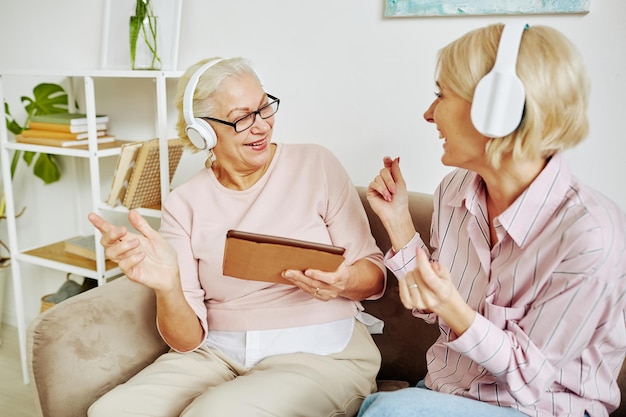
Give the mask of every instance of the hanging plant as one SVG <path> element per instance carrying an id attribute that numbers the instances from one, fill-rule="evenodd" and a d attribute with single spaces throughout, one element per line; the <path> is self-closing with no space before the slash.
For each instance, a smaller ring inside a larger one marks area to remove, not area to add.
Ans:
<path id="1" fill-rule="evenodd" d="M 161 65 L 161 60 L 158 54 L 157 43 L 157 24 L 158 18 L 154 14 L 151 0 L 137 0 L 135 10 L 135 15 L 130 17 L 130 43 L 131 65 L 132 69 L 160 69 Z"/>

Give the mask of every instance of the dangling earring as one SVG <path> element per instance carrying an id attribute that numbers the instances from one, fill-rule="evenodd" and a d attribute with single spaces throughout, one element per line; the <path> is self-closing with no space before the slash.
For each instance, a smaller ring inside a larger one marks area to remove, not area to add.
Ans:
<path id="1" fill-rule="evenodd" d="M 205 167 L 210 169 L 213 163 L 216 159 L 215 155 L 212 150 L 213 149 L 209 149 L 207 156 L 207 160 L 205 162 Z"/>

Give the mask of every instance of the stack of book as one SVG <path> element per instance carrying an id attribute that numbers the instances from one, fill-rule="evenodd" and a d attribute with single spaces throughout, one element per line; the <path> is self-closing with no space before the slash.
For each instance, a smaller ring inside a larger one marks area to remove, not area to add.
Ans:
<path id="1" fill-rule="evenodd" d="M 68 147 L 79 146 L 88 144 L 88 126 L 86 114 L 76 113 L 55 113 L 57 114 L 39 115 L 32 116 L 28 123 L 27 128 L 22 131 L 20 135 L 16 135 L 16 142 L 25 143 L 50 146 Z M 107 132 L 108 115 L 96 115 L 97 143 L 107 143 L 115 141 L 115 137 Z"/>
<path id="2" fill-rule="evenodd" d="M 93 260 L 96 260 L 95 245 L 95 239 L 94 235 L 88 235 L 86 236 L 77 236 L 70 239 L 64 241 L 64 248 L 65 252 L 71 253 L 80 256 Z"/>

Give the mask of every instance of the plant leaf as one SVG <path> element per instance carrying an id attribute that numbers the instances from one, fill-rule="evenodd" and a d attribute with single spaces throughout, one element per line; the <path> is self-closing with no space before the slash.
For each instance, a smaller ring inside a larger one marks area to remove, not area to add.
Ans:
<path id="1" fill-rule="evenodd" d="M 136 5 L 135 16 L 140 17 L 142 21 L 144 19 L 143 18 L 149 15 L 153 15 L 151 0 L 137 0 Z"/>
<path id="2" fill-rule="evenodd" d="M 35 152 L 29 151 L 24 151 L 23 158 L 23 159 L 28 166 L 30 166 L 36 154 Z"/>
<path id="3" fill-rule="evenodd" d="M 61 178 L 61 173 L 52 155 L 42 153 L 37 155 L 39 155 L 35 163 L 33 170 L 34 174 L 38 177 L 43 180 L 45 184 L 49 184 L 57 181 Z"/>
<path id="4" fill-rule="evenodd" d="M 21 133 L 23 129 L 17 122 L 10 113 L 8 104 L 5 100 L 4 105 L 6 121 L 6 126 L 9 131 L 16 135 Z"/>
<path id="5" fill-rule="evenodd" d="M 131 16 L 129 24 L 130 34 L 129 32 L 130 38 L 130 44 L 131 64 L 131 68 L 135 69 L 136 45 L 137 40 L 139 35 L 139 32 L 143 18 L 136 16 Z"/>
<path id="6" fill-rule="evenodd" d="M 48 83 L 41 83 L 33 88 L 33 94 L 34 100 L 28 97 L 22 96 L 21 100 L 28 114 L 27 123 L 29 118 L 33 115 L 41 114 L 68 113 L 68 95 L 60 85 Z"/>
<path id="7" fill-rule="evenodd" d="M 10 173 L 11 171 L 11 179 L 13 179 L 15 172 L 16 171 L 18 162 L 21 155 L 22 150 L 16 150 L 13 155 L 12 159 Z"/>

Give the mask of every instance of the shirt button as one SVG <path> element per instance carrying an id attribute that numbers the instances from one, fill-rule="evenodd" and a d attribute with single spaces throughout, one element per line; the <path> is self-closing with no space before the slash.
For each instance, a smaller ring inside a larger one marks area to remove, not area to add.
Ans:
<path id="1" fill-rule="evenodd" d="M 484 371 L 484 367 L 479 365 L 478 368 L 477 366 L 478 371 L 482 373 Z"/>

